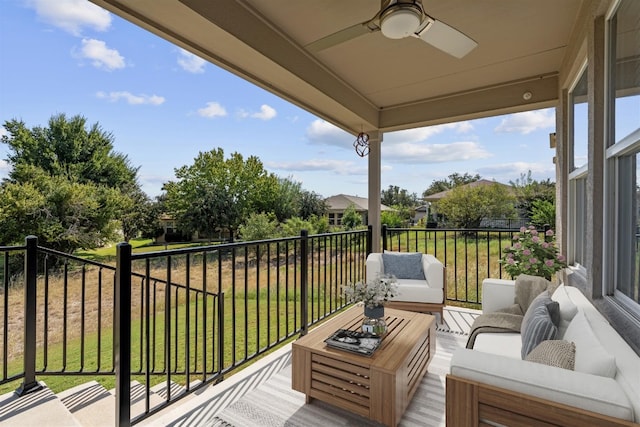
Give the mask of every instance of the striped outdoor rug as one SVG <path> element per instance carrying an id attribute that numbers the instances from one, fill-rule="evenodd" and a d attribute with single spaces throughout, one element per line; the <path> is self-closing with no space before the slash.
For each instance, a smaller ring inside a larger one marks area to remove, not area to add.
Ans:
<path id="1" fill-rule="evenodd" d="M 220 412 L 212 419 L 202 425 L 214 427 L 307 427 L 352 426 L 367 427 L 380 425 L 362 417 L 316 400 L 309 404 L 305 404 L 305 395 L 291 389 L 291 365 L 289 359 L 283 369 L 262 384 Z M 401 427 L 426 426 L 445 426 L 445 376 L 448 372 L 450 359 L 454 350 L 465 346 L 470 323 L 477 314 L 446 310 L 444 326 L 439 324 L 436 339 L 436 353 L 422 382 L 400 423 Z M 291 357 L 290 352 L 285 357 Z"/>

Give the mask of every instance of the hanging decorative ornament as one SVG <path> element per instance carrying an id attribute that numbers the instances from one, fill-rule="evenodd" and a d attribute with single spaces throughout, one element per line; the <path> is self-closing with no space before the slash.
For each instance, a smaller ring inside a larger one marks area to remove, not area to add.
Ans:
<path id="1" fill-rule="evenodd" d="M 356 152 L 361 158 L 369 154 L 369 145 L 368 143 L 369 137 L 368 133 L 360 132 L 357 137 L 353 144 Z"/>

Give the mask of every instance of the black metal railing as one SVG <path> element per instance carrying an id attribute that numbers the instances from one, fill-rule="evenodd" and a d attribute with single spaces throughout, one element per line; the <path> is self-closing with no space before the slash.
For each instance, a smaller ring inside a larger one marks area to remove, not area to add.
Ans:
<path id="1" fill-rule="evenodd" d="M 481 283 L 486 277 L 499 278 L 508 277 L 499 261 L 502 256 L 502 249 L 511 244 L 513 236 L 520 229 L 483 229 L 411 228 L 389 228 L 383 225 L 382 230 L 382 250 L 420 252 L 432 254 L 446 265 L 447 302 L 473 308 L 480 308 L 481 302 Z"/>
<path id="2" fill-rule="evenodd" d="M 39 388 L 38 375 L 108 375 L 115 378 L 117 426 L 125 426 L 137 423 L 203 386 L 219 381 L 237 369 L 285 342 L 307 333 L 309 327 L 348 305 L 340 286 L 364 279 L 366 257 L 371 251 L 371 227 L 367 230 L 310 235 L 303 230 L 299 236 L 279 239 L 233 243 L 133 254 L 130 245 L 123 243 L 117 246 L 116 265 L 107 265 L 37 246 L 37 238 L 28 237 L 24 246 L 0 247 L 2 262 L 1 344 L 2 370 L 0 384 L 21 379 L 20 394 Z M 382 228 L 383 250 L 430 252 L 447 265 L 448 303 L 478 307 L 481 281 L 486 277 L 504 277 L 499 261 L 502 251 L 517 230 L 396 229 Z M 144 412 L 140 415 L 130 414 L 132 380 L 143 386 Z M 162 404 L 151 404 L 152 391 L 164 398 Z"/>
<path id="3" fill-rule="evenodd" d="M 297 237 L 133 254 L 129 244 L 118 244 L 115 266 L 103 264 L 37 246 L 36 237 L 27 237 L 25 246 L 0 247 L 2 257 L 2 374 L 0 384 L 22 379 L 19 393 L 25 394 L 41 386 L 35 376 L 111 376 L 115 378 L 117 425 L 133 425 L 208 383 L 219 381 L 236 369 L 300 334 L 305 334 L 309 327 L 346 306 L 341 284 L 364 279 L 366 255 L 370 252 L 371 229 L 309 236 L 305 230 Z M 130 412 L 133 379 L 144 386 L 145 411 L 133 420 Z M 165 399 L 161 405 L 151 405 L 152 386 Z"/>

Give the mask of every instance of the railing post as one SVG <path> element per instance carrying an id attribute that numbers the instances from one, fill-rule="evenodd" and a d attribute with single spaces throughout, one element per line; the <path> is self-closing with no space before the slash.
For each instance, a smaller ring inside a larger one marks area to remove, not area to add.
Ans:
<path id="1" fill-rule="evenodd" d="M 25 240 L 26 250 L 25 254 L 24 271 L 25 282 L 24 285 L 24 337 L 23 341 L 24 351 L 23 356 L 24 368 L 24 376 L 22 384 L 15 392 L 18 396 L 23 396 L 29 393 L 42 389 L 43 387 L 36 379 L 35 375 L 36 365 L 36 333 L 37 311 L 37 247 L 38 239 L 34 236 L 27 236 Z"/>
<path id="2" fill-rule="evenodd" d="M 117 427 L 127 427 L 131 426 L 130 412 L 131 342 L 131 280 L 132 262 L 131 258 L 132 248 L 129 243 L 119 243 L 116 248 L 116 283 L 115 292 L 114 325 L 115 334 L 114 341 L 114 353 L 116 382 L 115 387 L 116 406 L 115 411 Z"/>
<path id="3" fill-rule="evenodd" d="M 225 337 L 224 332 L 225 328 L 224 321 L 224 300 L 225 296 L 224 292 L 219 292 L 217 300 L 218 304 L 217 310 L 218 312 L 218 373 L 221 373 L 224 367 L 224 350 Z"/>
<path id="4" fill-rule="evenodd" d="M 373 241 L 372 243 L 373 233 L 373 226 L 370 224 L 368 227 L 367 241 L 366 254 L 367 256 L 372 253 L 372 247 Z"/>
<path id="5" fill-rule="evenodd" d="M 308 328 L 308 276 L 308 230 L 303 229 L 301 232 L 301 249 L 300 247 L 301 265 L 300 295 L 301 301 L 301 335 L 306 335 Z"/>
<path id="6" fill-rule="evenodd" d="M 385 224 L 383 224 L 381 228 L 382 240 L 382 252 L 385 252 L 387 249 L 387 225 Z"/>

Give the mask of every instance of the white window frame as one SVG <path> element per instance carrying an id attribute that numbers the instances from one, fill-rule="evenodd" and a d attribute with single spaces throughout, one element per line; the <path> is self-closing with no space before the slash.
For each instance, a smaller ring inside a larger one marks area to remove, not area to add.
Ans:
<path id="1" fill-rule="evenodd" d="M 588 173 L 588 162 L 576 169 L 575 166 L 575 154 L 574 145 L 575 141 L 574 130 L 575 125 L 573 92 L 576 87 L 583 76 L 587 71 L 588 62 L 586 58 L 578 71 L 571 85 L 567 95 L 568 111 L 568 134 L 569 145 L 568 150 L 569 168 L 570 172 L 568 176 L 568 238 L 567 259 L 569 264 L 586 274 L 586 268 L 579 262 L 584 262 L 586 244 L 585 240 L 586 220 L 584 214 L 586 207 L 587 200 L 585 191 L 580 191 L 583 185 L 586 187 L 586 180 Z"/>
<path id="2" fill-rule="evenodd" d="M 605 153 L 605 176 L 606 200 L 604 210 L 605 227 L 604 232 L 605 249 L 603 256 L 603 294 L 610 296 L 631 315 L 640 320 L 640 303 L 636 301 L 617 289 L 620 280 L 633 280 L 640 272 L 635 270 L 635 275 L 631 274 L 636 266 L 620 261 L 624 258 L 629 258 L 628 248 L 635 243 L 632 235 L 623 227 L 628 226 L 628 219 L 623 219 L 623 212 L 627 212 L 633 208 L 632 202 L 625 198 L 628 193 L 622 194 L 622 187 L 630 184 L 619 182 L 622 175 L 620 159 L 629 156 L 640 156 L 640 127 L 619 141 L 615 141 L 615 117 L 613 113 L 616 100 L 611 75 L 611 20 L 617 12 L 621 1 L 617 1 L 612 7 L 606 17 L 605 80 L 606 105 L 605 112 L 605 136 L 608 148 Z M 633 257 L 637 256 L 637 251 L 633 251 Z M 636 181 L 630 185 L 636 186 L 638 177 Z"/>

